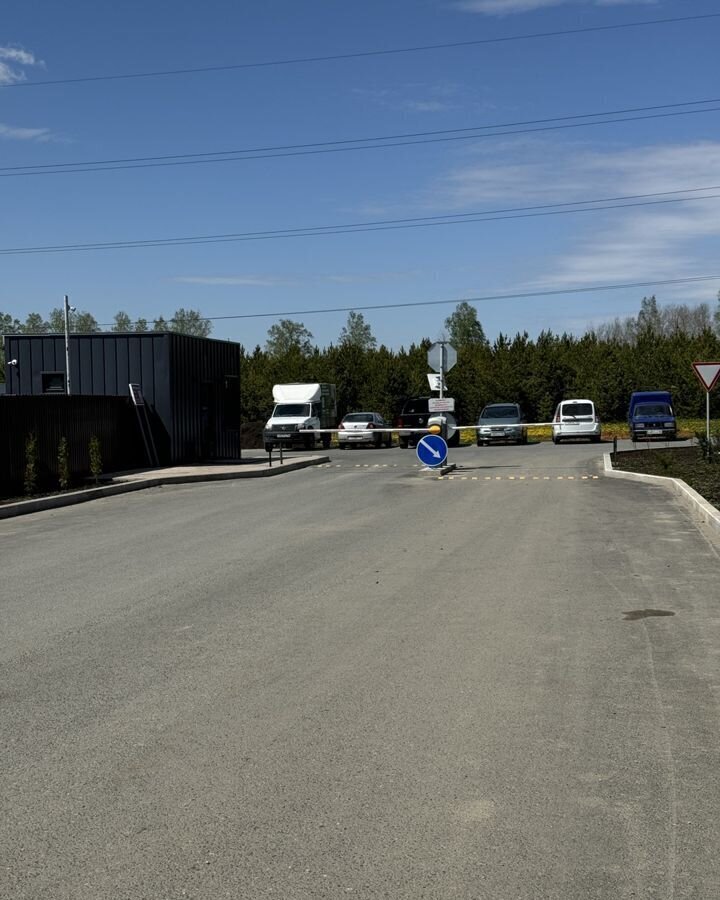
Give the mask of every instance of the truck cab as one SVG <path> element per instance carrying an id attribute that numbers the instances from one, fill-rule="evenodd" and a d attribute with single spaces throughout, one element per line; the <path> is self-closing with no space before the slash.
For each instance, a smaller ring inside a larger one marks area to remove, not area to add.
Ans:
<path id="1" fill-rule="evenodd" d="M 628 416 L 628 423 L 630 431 L 630 437 L 634 441 L 658 438 L 668 440 L 676 440 L 677 432 L 677 424 L 670 392 L 666 391 L 644 391 L 631 394 Z"/>
<path id="2" fill-rule="evenodd" d="M 275 404 L 271 415 L 265 425 L 263 436 L 265 451 L 269 452 L 275 447 L 299 447 L 305 449 L 314 449 L 319 438 L 324 448 L 330 446 L 330 434 L 317 434 L 315 430 L 335 428 L 337 412 L 335 385 L 314 383 L 310 384 L 293 384 L 277 385 L 273 386 L 273 397 Z"/>

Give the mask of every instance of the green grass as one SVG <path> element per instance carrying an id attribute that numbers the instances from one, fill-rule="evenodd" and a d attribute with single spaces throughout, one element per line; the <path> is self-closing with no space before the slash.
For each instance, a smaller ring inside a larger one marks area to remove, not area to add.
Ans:
<path id="1" fill-rule="evenodd" d="M 696 432 L 704 432 L 706 428 L 706 423 L 704 419 L 678 419 L 678 437 L 687 439 L 695 436 Z M 626 422 L 605 422 L 602 426 L 602 436 L 604 440 L 612 440 L 616 437 L 620 439 L 630 439 L 630 433 Z M 551 440 L 553 428 L 549 427 L 533 428 L 528 429 L 529 439 L 536 441 Z"/>

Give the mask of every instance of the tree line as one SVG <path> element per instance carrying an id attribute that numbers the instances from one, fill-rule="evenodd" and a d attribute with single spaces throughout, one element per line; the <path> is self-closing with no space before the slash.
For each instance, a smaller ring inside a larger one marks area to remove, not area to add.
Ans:
<path id="1" fill-rule="evenodd" d="M 500 333 L 492 343 L 487 338 L 474 306 L 461 302 L 445 322 L 440 337 L 445 337 L 458 349 L 458 364 L 446 375 L 447 395 L 455 398 L 459 421 L 474 422 L 483 406 L 491 402 L 519 402 L 533 421 L 549 421 L 559 401 L 572 396 L 593 399 L 603 421 L 624 421 L 631 392 L 638 390 L 664 389 L 672 391 L 678 416 L 697 417 L 704 415 L 705 396 L 692 370 L 692 361 L 720 359 L 720 294 L 714 312 L 708 304 L 659 307 L 655 297 L 643 298 L 638 315 L 593 328 L 581 336 L 544 331 L 534 340 L 525 332 L 511 336 Z M 393 420 L 406 397 L 429 394 L 427 352 L 433 341 L 427 338 L 395 351 L 378 345 L 361 313 L 352 312 L 335 345 L 322 349 L 313 345 L 311 332 L 300 322 L 285 319 L 270 328 L 264 348 L 241 349 L 241 381 L 243 421 L 265 420 L 272 407 L 272 384 L 285 382 L 316 381 L 337 384 L 340 417 L 351 410 L 374 410 Z M 713 413 L 720 414 L 720 396 L 713 399 Z"/>
<path id="2" fill-rule="evenodd" d="M 664 389 L 672 391 L 678 415 L 689 417 L 704 416 L 704 395 L 692 371 L 692 361 L 720 359 L 720 294 L 717 309 L 711 310 L 708 304 L 659 306 L 655 297 L 644 297 L 637 316 L 593 327 L 581 336 L 543 331 L 534 340 L 526 332 L 487 338 L 474 306 L 463 301 L 446 320 L 437 338 L 446 337 L 458 350 L 458 363 L 446 376 L 448 396 L 455 397 L 459 421 L 473 422 L 486 402 L 520 402 L 532 421 L 549 421 L 559 400 L 573 396 L 593 399 L 604 421 L 625 420 L 630 393 L 635 390 Z M 433 340 L 426 337 L 396 351 L 378 343 L 362 313 L 352 311 L 336 342 L 322 349 L 314 344 L 312 332 L 301 322 L 284 319 L 270 327 L 265 345 L 240 350 L 242 421 L 265 421 L 272 407 L 272 384 L 314 380 L 337 384 L 339 416 L 353 410 L 376 410 L 392 421 L 406 397 L 429 394 L 427 352 Z M 180 310 L 169 320 L 155 319 L 151 329 L 144 320 L 132 323 L 124 312 L 116 314 L 112 331 L 171 330 L 208 337 L 212 324 L 196 310 Z M 40 333 L 63 330 L 62 310 L 53 310 L 47 320 L 33 313 L 23 323 L 0 312 L 0 333 Z M 90 312 L 75 313 L 71 330 L 89 332 L 100 330 Z M 720 395 L 713 396 L 713 414 L 720 414 Z"/>
<path id="3" fill-rule="evenodd" d="M 208 337 L 212 329 L 212 323 L 203 317 L 198 310 L 179 308 L 168 321 L 161 316 L 152 320 L 152 327 L 145 318 L 134 320 L 124 311 L 119 311 L 115 315 L 109 330 L 117 333 L 159 331 L 172 331 L 204 337 Z M 23 321 L 0 311 L 0 334 L 43 334 L 64 333 L 64 310 L 60 306 L 51 310 L 47 318 L 36 312 L 29 313 Z M 101 327 L 92 312 L 73 310 L 69 313 L 69 331 L 76 333 L 98 333 L 108 330 Z"/>

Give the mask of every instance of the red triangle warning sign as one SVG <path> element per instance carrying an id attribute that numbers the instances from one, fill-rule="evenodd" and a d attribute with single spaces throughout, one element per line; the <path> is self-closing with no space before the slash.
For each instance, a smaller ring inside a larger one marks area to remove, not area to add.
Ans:
<path id="1" fill-rule="evenodd" d="M 693 362 L 693 368 L 700 381 L 708 392 L 714 388 L 720 378 L 720 362 Z"/>

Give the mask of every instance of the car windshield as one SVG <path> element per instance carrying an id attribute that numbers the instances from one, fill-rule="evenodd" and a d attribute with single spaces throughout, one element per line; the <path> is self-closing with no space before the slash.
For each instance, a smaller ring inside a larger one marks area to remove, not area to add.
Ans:
<path id="1" fill-rule="evenodd" d="M 273 413 L 273 418 L 284 417 L 302 417 L 310 415 L 310 404 L 288 403 L 282 403 L 275 406 Z"/>
<path id="2" fill-rule="evenodd" d="M 519 408 L 515 405 L 505 405 L 503 406 L 489 406 L 484 408 L 481 414 L 480 418 L 485 419 L 498 419 L 519 418 Z"/>
<path id="3" fill-rule="evenodd" d="M 635 409 L 635 415 L 644 416 L 672 416 L 673 414 L 670 405 L 666 403 L 644 403 L 636 405 Z"/>
<path id="4" fill-rule="evenodd" d="M 588 417 L 593 416 L 593 407 L 591 403 L 567 403 L 562 405 L 562 416 L 571 418 Z"/>
<path id="5" fill-rule="evenodd" d="M 354 414 L 350 414 L 345 416 L 343 420 L 344 423 L 353 422 L 369 422 L 373 421 L 373 413 L 356 413 Z"/>
<path id="6" fill-rule="evenodd" d="M 428 398 L 417 398 L 419 399 L 408 400 L 403 407 L 403 413 L 409 414 L 428 413 Z"/>

